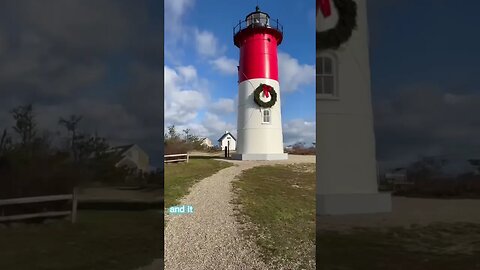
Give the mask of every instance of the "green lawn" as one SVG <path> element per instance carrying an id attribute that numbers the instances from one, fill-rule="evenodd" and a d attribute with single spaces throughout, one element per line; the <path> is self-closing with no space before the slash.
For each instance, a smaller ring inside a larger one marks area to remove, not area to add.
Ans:
<path id="1" fill-rule="evenodd" d="M 378 270 L 382 269 L 395 270 L 422 270 L 426 269 L 443 270 L 469 270 L 480 269 L 480 224 L 456 223 L 454 224 L 436 224 L 428 226 L 418 226 L 407 228 L 395 228 L 373 229 L 359 228 L 346 232 L 321 231 L 317 233 L 317 248 L 318 269 L 329 270 Z"/>
<path id="2" fill-rule="evenodd" d="M 163 214 L 158 211 L 79 211 L 77 224 L 62 220 L 48 224 L 23 225 L 18 227 L 0 229 L 0 269 L 5 270 L 109 270 L 133 270 L 139 267 L 150 264 L 154 258 L 160 258 L 163 253 Z"/>
<path id="3" fill-rule="evenodd" d="M 165 207 L 169 207 L 177 204 L 182 197 L 188 194 L 190 187 L 197 182 L 202 179 L 212 175 L 219 171 L 232 165 L 231 163 L 215 160 L 211 158 L 198 158 L 192 157 L 188 163 L 182 162 L 183 163 L 166 164 L 164 169 L 165 173 L 165 186 L 164 191 Z"/>
<path id="4" fill-rule="evenodd" d="M 262 166 L 245 171 L 234 184 L 236 198 L 233 202 L 240 206 L 237 217 L 240 222 L 252 222 L 255 228 L 251 228 L 245 231 L 246 236 L 253 238 L 260 248 L 265 261 L 269 263 L 279 260 L 286 260 L 296 266 L 288 269 L 315 269 L 315 164 L 298 164 L 294 165 Z"/>

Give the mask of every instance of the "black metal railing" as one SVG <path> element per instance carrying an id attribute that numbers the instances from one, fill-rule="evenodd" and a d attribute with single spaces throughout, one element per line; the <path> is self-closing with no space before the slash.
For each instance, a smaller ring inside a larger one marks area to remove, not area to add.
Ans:
<path id="1" fill-rule="evenodd" d="M 259 27 L 266 28 L 264 27 L 275 29 L 283 34 L 283 27 L 284 26 L 279 23 L 278 19 L 274 20 L 269 18 L 254 18 L 256 19 L 240 20 L 239 22 L 233 29 L 233 34 L 234 36 L 241 31 L 247 28 L 252 28 Z"/>

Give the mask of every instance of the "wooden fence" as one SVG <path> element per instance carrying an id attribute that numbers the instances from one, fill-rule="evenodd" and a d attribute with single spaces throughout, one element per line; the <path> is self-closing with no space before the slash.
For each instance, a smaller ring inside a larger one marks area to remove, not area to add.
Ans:
<path id="1" fill-rule="evenodd" d="M 164 163 L 177 162 L 182 162 L 184 161 L 188 163 L 189 159 L 189 155 L 188 153 L 186 154 L 181 154 L 165 155 L 164 158 Z M 172 158 L 174 159 L 171 159 Z"/>
<path id="2" fill-rule="evenodd" d="M 0 206 L 13 205 L 36 203 L 48 202 L 57 201 L 72 201 L 72 209 L 68 211 L 49 211 L 45 212 L 31 213 L 16 215 L 4 216 L 0 215 L 0 222 L 22 220 L 43 217 L 53 217 L 66 216 L 70 215 L 72 223 L 76 223 L 77 210 L 77 206 L 78 202 L 76 189 L 72 194 L 55 195 L 47 196 L 32 197 L 20 198 L 8 199 L 0 200 Z"/>

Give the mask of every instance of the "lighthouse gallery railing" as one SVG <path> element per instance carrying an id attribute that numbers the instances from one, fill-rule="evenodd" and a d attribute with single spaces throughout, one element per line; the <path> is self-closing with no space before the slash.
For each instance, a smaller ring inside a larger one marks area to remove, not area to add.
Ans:
<path id="1" fill-rule="evenodd" d="M 279 23 L 278 19 L 274 20 L 273 20 L 269 18 L 268 19 L 262 18 L 258 18 L 260 19 L 256 19 L 253 23 L 251 20 L 247 21 L 248 20 L 239 21 L 239 22 L 233 29 L 233 35 L 235 35 L 241 31 L 247 28 L 263 27 L 272 28 L 277 30 L 283 34 L 283 26 Z"/>

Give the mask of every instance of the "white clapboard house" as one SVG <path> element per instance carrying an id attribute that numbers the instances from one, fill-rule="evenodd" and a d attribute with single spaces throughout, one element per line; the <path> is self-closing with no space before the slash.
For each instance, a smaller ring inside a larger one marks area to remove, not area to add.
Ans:
<path id="1" fill-rule="evenodd" d="M 213 147 L 213 143 L 212 142 L 209 138 L 203 138 L 201 141 L 201 145 L 209 148 Z"/>
<path id="2" fill-rule="evenodd" d="M 135 144 L 117 146 L 110 149 L 110 152 L 117 152 L 119 155 L 119 159 L 115 166 L 117 167 L 121 167 L 125 166 L 129 168 L 135 169 L 139 172 L 147 172 L 151 170 L 149 162 L 149 158 L 148 154 L 137 145 Z"/>
<path id="3" fill-rule="evenodd" d="M 235 151 L 236 149 L 236 144 L 237 140 L 236 139 L 230 132 L 226 131 L 225 132 L 218 140 L 219 144 L 219 145 L 223 151 L 227 146 L 230 151 Z"/>

